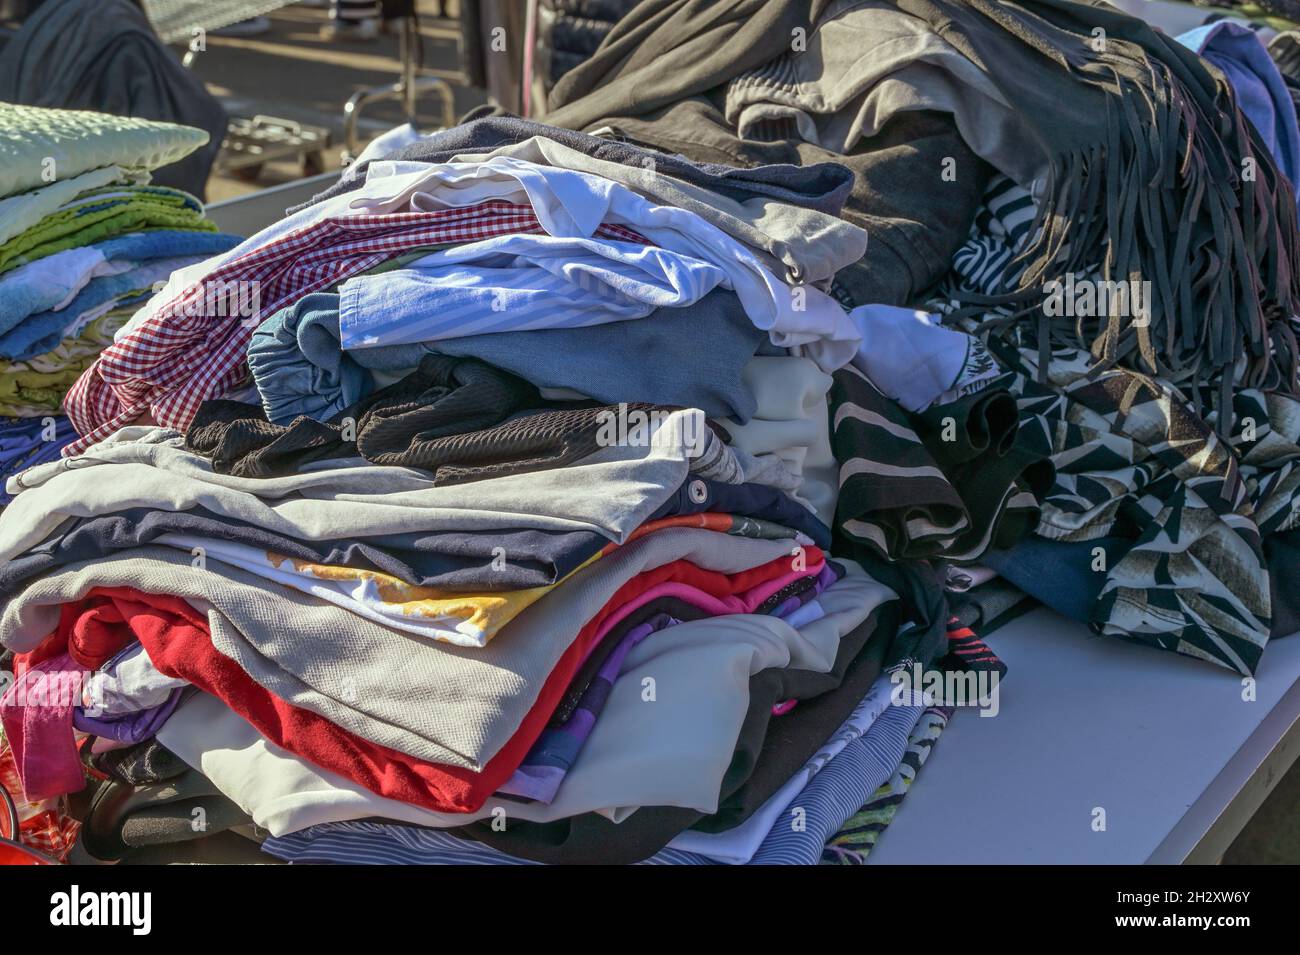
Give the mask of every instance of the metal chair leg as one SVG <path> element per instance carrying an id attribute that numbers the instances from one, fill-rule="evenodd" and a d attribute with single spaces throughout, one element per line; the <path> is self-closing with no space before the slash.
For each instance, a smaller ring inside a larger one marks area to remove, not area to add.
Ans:
<path id="1" fill-rule="evenodd" d="M 401 102 L 406 119 L 414 125 L 416 120 L 416 107 L 420 93 L 432 92 L 441 99 L 443 127 L 455 125 L 454 93 L 450 84 L 441 78 L 416 76 L 415 52 L 420 41 L 416 20 L 409 16 L 403 19 L 403 29 L 400 37 L 401 75 L 396 83 L 366 88 L 355 93 L 344 106 L 344 127 L 345 161 L 352 161 L 360 152 L 357 125 L 360 113 L 364 107 L 375 102 L 396 100 Z"/>

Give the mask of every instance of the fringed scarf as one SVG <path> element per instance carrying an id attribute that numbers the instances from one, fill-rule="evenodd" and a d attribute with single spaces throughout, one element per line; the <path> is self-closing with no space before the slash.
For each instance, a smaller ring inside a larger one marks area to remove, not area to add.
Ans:
<path id="1" fill-rule="evenodd" d="M 899 9 L 920 19 L 988 73 L 1007 102 L 1024 117 L 1035 145 L 1050 159 L 1050 177 L 1041 195 L 1034 239 L 1006 273 L 1020 278 L 1005 294 L 963 297 L 964 311 L 977 316 L 990 305 L 1011 306 L 1012 318 L 990 318 L 986 328 L 1033 323 L 1044 361 L 1052 343 L 1090 349 L 1100 370 L 1117 364 L 1167 381 L 1228 411 L 1235 385 L 1297 393 L 1297 344 L 1292 323 L 1297 297 L 1296 209 L 1292 189 L 1236 106 L 1231 88 L 1216 68 L 1143 22 L 1093 0 L 893 0 Z M 828 12 L 829 0 L 643 0 L 614 29 L 593 57 L 564 78 L 553 92 L 549 122 L 572 129 L 617 122 L 617 117 L 654 116 L 675 100 L 716 90 L 738 74 L 789 53 L 792 29 L 809 28 Z M 1044 284 L 1099 266 L 1106 281 L 1151 282 L 1150 314 L 1137 323 L 1113 310 L 1102 317 L 1053 317 L 1044 310 Z M 1231 427 L 1230 413 L 1219 417 L 1223 434 Z"/>
<path id="2" fill-rule="evenodd" d="M 1186 387 L 1196 395 L 1213 382 L 1216 406 L 1230 410 L 1233 384 L 1296 392 L 1297 343 L 1292 323 L 1298 291 L 1296 208 L 1292 187 L 1278 171 L 1261 139 L 1236 107 L 1233 92 L 1221 74 L 1190 51 L 1139 20 L 1097 3 L 1065 0 L 896 0 L 898 8 L 920 18 L 987 73 L 1010 105 L 1020 113 L 1050 160 L 1050 173 L 1028 245 L 1006 271 L 1020 280 L 1002 295 L 969 297 L 966 312 L 990 304 L 1014 305 L 1021 321 L 1037 312 L 1039 348 L 1045 360 L 1052 343 L 1089 347 L 1100 371 L 1117 363 Z M 1145 316 L 1123 316 L 1112 298 L 1109 314 L 1096 317 L 1049 316 L 1043 306 L 1045 285 L 1100 263 L 1104 281 L 1149 281 L 1152 295 Z"/>

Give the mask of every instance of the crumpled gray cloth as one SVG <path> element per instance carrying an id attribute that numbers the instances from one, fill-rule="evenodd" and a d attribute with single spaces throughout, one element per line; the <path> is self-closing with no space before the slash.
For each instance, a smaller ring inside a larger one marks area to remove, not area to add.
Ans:
<path id="1" fill-rule="evenodd" d="M 1047 155 L 1033 146 L 1022 121 L 1006 103 L 986 74 L 919 18 L 904 12 L 887 0 L 838 0 L 814 26 L 804 51 L 788 54 L 733 79 L 726 88 L 725 117 L 746 140 L 765 122 L 791 121 L 802 139 L 832 151 L 852 154 L 863 140 L 880 133 L 891 118 L 903 112 L 928 110 L 952 115 L 963 138 L 979 156 L 1026 188 L 1048 172 Z"/>

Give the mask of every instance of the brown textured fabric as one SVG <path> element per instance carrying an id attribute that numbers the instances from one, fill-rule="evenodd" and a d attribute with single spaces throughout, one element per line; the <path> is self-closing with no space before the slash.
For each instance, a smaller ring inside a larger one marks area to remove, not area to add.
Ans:
<path id="1" fill-rule="evenodd" d="M 358 455 L 375 464 L 417 468 L 434 472 L 434 484 L 452 484 L 567 466 L 599 450 L 598 433 L 614 408 L 593 405 L 557 410 L 548 406 L 530 383 L 478 361 L 431 354 L 424 357 L 417 371 L 322 423 L 301 415 L 286 427 L 270 423 L 259 405 L 223 400 L 205 402 L 185 438 L 190 449 L 212 460 L 215 471 L 242 477 L 263 478 L 295 473 L 307 462 Z M 626 409 L 654 410 L 655 406 L 635 403 Z"/>

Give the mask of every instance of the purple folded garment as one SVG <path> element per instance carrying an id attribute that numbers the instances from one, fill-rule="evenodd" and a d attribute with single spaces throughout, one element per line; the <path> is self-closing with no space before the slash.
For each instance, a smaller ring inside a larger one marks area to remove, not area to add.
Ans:
<path id="1" fill-rule="evenodd" d="M 87 715 L 85 707 L 79 706 L 73 710 L 73 726 L 80 731 L 124 743 L 138 743 L 153 738 L 177 708 L 184 689 L 178 687 L 159 705 L 131 713 L 110 715 L 92 716 Z"/>
<path id="2" fill-rule="evenodd" d="M 586 687 L 572 715 L 560 726 L 550 725 L 540 736 L 521 765 L 499 789 L 498 793 L 549 804 L 555 797 L 568 771 L 574 764 L 606 703 L 628 653 L 650 634 L 682 621 L 666 613 L 659 613 L 627 630 Z M 803 580 L 769 597 L 757 611 L 784 618 L 813 599 L 841 577 L 843 572 L 839 566 L 828 561 L 815 578 Z"/>

